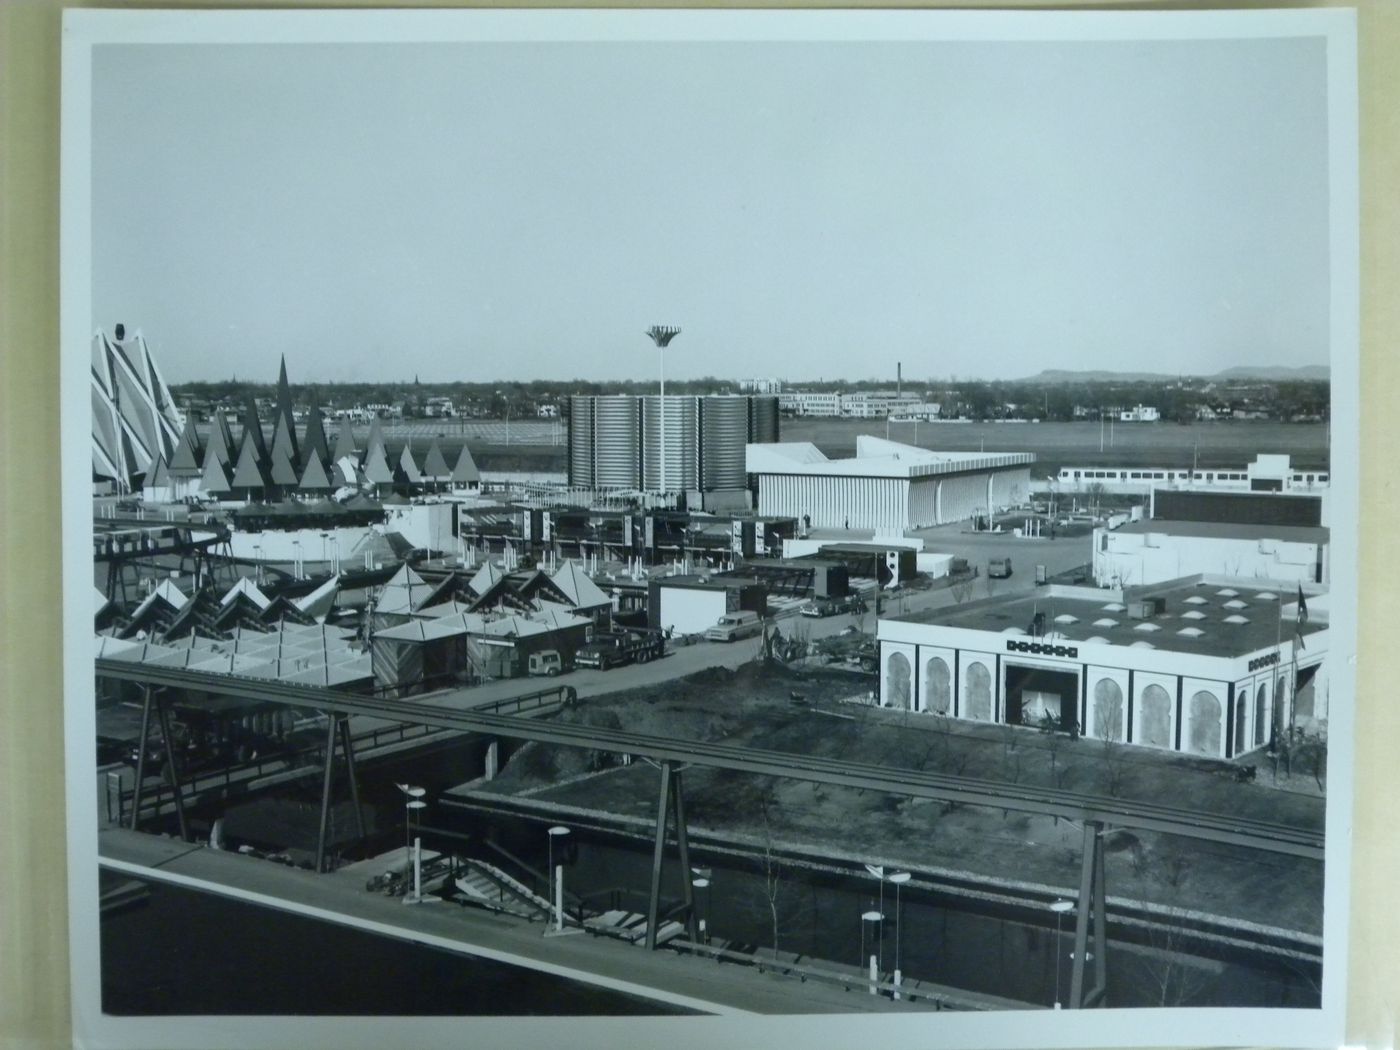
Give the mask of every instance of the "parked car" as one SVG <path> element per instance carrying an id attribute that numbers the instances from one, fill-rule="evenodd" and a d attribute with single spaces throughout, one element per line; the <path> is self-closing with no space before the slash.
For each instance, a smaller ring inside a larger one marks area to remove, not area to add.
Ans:
<path id="1" fill-rule="evenodd" d="M 713 641 L 730 642 L 759 635 L 764 628 L 757 612 L 750 610 L 741 610 L 736 612 L 724 614 L 715 624 L 705 632 L 706 639 Z"/>
<path id="2" fill-rule="evenodd" d="M 1003 579 L 1008 578 L 1012 575 L 1012 564 L 1010 558 L 991 558 L 988 564 L 988 576 L 991 578 Z"/>
<path id="3" fill-rule="evenodd" d="M 528 659 L 528 675 L 533 676 L 557 676 L 565 671 L 563 660 L 559 650 L 549 649 L 530 653 Z"/>
<path id="4" fill-rule="evenodd" d="M 848 595 L 841 597 L 827 597 L 817 598 L 804 604 L 799 611 L 801 615 L 809 617 L 818 617 L 822 618 L 860 610 L 864 608 L 864 600 L 858 595 Z"/>

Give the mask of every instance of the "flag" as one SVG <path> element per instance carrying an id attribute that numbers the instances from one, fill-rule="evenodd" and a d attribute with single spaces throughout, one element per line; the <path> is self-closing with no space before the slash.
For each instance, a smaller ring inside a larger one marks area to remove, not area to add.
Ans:
<path id="1" fill-rule="evenodd" d="M 1295 630 L 1295 638 L 1298 648 L 1302 649 L 1306 648 L 1301 631 L 1301 626 L 1308 622 L 1308 612 L 1305 598 L 1299 584 Z"/>

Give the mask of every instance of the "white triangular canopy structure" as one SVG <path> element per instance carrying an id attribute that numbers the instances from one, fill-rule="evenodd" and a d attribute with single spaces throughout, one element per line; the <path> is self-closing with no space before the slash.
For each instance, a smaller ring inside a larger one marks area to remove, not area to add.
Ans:
<path id="1" fill-rule="evenodd" d="M 170 462 L 185 423 L 140 331 L 129 334 L 119 324 L 111 337 L 100 330 L 93 335 L 91 373 L 92 431 L 92 462 L 95 475 L 113 480 L 125 492 L 135 475 L 145 473 L 158 454 Z"/>

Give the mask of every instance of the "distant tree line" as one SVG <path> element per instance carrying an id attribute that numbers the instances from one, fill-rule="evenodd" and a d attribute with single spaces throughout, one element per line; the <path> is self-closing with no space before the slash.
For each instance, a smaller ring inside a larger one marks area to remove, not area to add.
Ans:
<path id="1" fill-rule="evenodd" d="M 1157 409 L 1163 421 L 1185 423 L 1212 416 L 1312 421 L 1328 418 L 1331 384 L 1312 380 L 1129 380 L 1050 382 L 1033 380 L 995 381 L 905 378 L 901 389 L 941 405 L 944 418 L 1074 420 L 1098 420 L 1101 412 L 1146 405 Z M 372 404 L 395 405 L 408 417 L 427 415 L 433 399 L 449 398 L 458 414 L 483 418 L 532 417 L 544 405 L 556 405 L 564 413 L 569 395 L 654 394 L 658 387 L 653 379 L 608 381 L 571 379 L 487 382 L 359 382 L 292 385 L 293 396 L 301 406 L 314 400 L 325 408 L 346 409 Z M 182 383 L 171 388 L 180 403 L 197 406 L 243 406 L 249 397 L 270 400 L 275 396 L 275 384 L 230 380 Z M 709 376 L 667 381 L 667 392 L 675 394 L 734 394 L 742 392 L 741 380 Z M 853 392 L 895 389 L 891 379 L 793 381 L 786 389 Z"/>

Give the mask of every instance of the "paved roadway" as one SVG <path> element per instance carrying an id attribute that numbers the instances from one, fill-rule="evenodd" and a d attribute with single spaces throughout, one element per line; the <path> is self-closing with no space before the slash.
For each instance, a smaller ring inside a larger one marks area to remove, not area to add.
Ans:
<path id="1" fill-rule="evenodd" d="M 720 964 L 670 951 L 647 952 L 644 948 L 607 938 L 584 935 L 545 938 L 543 926 L 512 917 L 444 904 L 406 908 L 401 900 L 365 891 L 366 878 L 394 865 L 394 855 L 349 866 L 326 875 L 150 835 L 109 828 L 99 835 L 99 851 L 105 865 L 136 877 L 159 878 L 182 885 L 442 949 L 546 971 L 575 980 L 715 1014 L 806 1014 L 927 1012 L 934 1009 L 932 1002 L 899 1002 L 816 981 L 801 982 L 745 966 Z"/>
<path id="2" fill-rule="evenodd" d="M 573 686 L 581 697 L 595 696 L 645 686 L 654 686 L 714 667 L 736 668 L 756 658 L 762 643 L 757 637 L 731 643 L 699 642 L 689 645 L 670 644 L 666 658 L 607 671 L 580 669 L 555 679 L 509 679 L 422 697 L 424 703 L 462 711 L 557 684 Z M 1034 589 L 1034 566 L 1043 563 L 1051 576 L 1085 563 L 1089 556 L 1088 538 L 1054 539 L 1018 539 L 1008 534 L 963 534 L 954 526 L 926 532 L 928 549 L 954 552 L 980 567 L 968 601 L 994 595 L 1024 593 Z M 904 591 L 882 598 L 882 616 L 900 615 L 953 606 L 958 600 L 944 581 L 928 589 Z M 776 616 L 779 629 L 787 636 L 798 619 L 813 640 L 836 635 L 852 626 L 851 614 L 822 618 L 799 617 L 794 606 Z M 993 557 L 1012 557 L 1014 570 L 1011 579 L 993 580 L 985 576 L 986 560 Z M 862 627 L 873 635 L 875 627 L 874 611 L 867 613 Z"/>

